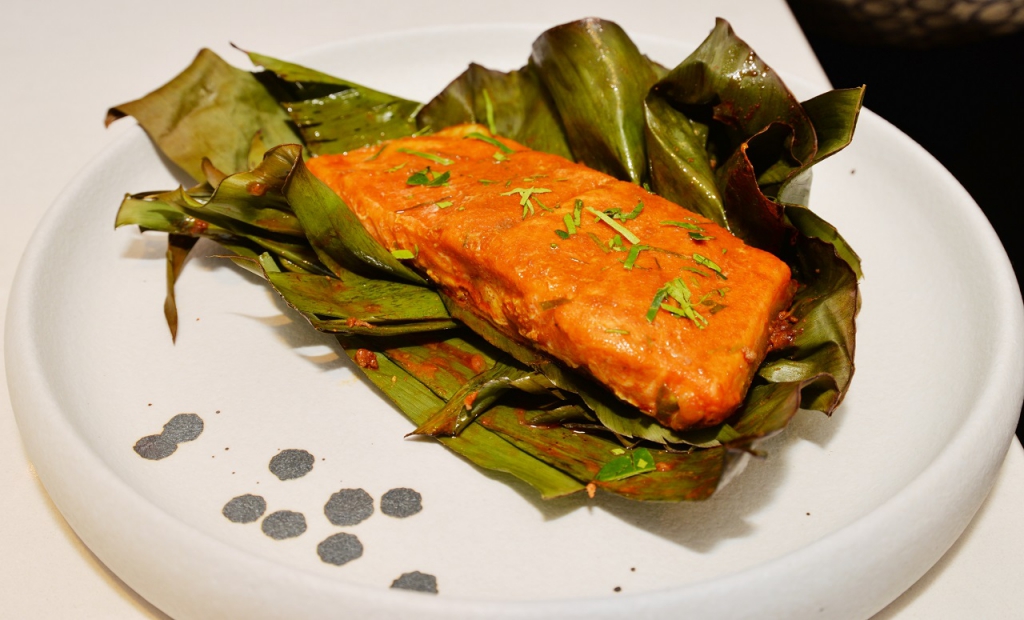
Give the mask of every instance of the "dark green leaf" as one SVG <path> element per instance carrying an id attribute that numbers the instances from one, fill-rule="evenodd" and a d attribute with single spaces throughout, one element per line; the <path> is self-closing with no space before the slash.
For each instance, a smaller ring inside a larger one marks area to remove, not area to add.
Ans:
<path id="1" fill-rule="evenodd" d="M 597 19 L 585 19 L 548 29 L 534 43 L 530 62 L 550 94 L 564 126 L 572 152 L 578 160 L 590 167 L 638 184 L 647 181 L 647 166 L 643 101 L 657 77 L 651 65 L 617 24 Z"/>
<path id="2" fill-rule="evenodd" d="M 492 133 L 513 139 L 533 149 L 573 158 L 565 134 L 549 94 L 530 66 L 507 73 L 490 70 L 472 63 L 468 69 L 423 108 L 417 116 L 418 127 L 436 130 L 463 123 L 487 123 L 487 105 L 490 101 L 494 122 Z"/>
<path id="3" fill-rule="evenodd" d="M 301 66 L 250 52 L 250 60 L 272 73 L 259 76 L 288 113 L 301 132 L 305 144 L 313 154 L 337 154 L 390 139 L 408 136 L 415 131 L 415 115 L 420 107 L 419 103 L 384 93 Z"/>

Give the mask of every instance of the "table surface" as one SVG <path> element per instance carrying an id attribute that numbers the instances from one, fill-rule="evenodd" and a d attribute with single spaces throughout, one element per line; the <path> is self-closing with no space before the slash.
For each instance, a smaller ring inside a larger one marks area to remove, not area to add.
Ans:
<path id="1" fill-rule="evenodd" d="M 103 128 L 102 120 L 107 107 L 148 92 L 185 67 L 200 47 L 209 47 L 228 58 L 235 58 L 229 43 L 279 56 L 358 35 L 443 25 L 516 21 L 552 25 L 589 15 L 611 18 L 632 34 L 649 34 L 700 42 L 718 14 L 723 17 L 775 68 L 827 88 L 828 80 L 783 0 L 727 0 L 714 3 L 693 0 L 565 1 L 517 0 L 514 18 L 497 3 L 451 0 L 424 5 L 406 0 L 390 0 L 386 13 L 359 8 L 372 5 L 344 0 L 305 0 L 288 3 L 293 24 L 273 16 L 282 4 L 265 0 L 217 3 L 186 0 L 169 3 L 103 0 L 88 3 L 55 0 L 6 6 L 0 25 L 0 51 L 5 59 L 5 86 L 0 91 L 0 134 L 7 138 L 0 159 L 0 216 L 4 234 L 0 249 L 0 325 L 5 315 L 9 293 L 19 257 L 47 207 L 78 170 L 130 126 Z M 0 380 L 0 479 L 5 492 L 0 547 L 0 616 L 24 618 L 166 618 L 116 577 L 80 541 L 51 502 L 23 450 L 7 394 L 6 380 Z M 1019 528 L 1019 515 L 1024 514 L 1024 450 L 1015 439 L 992 492 L 960 539 L 918 583 L 874 618 L 879 619 L 1020 617 L 1013 603 L 1024 569 L 1024 528 Z"/>

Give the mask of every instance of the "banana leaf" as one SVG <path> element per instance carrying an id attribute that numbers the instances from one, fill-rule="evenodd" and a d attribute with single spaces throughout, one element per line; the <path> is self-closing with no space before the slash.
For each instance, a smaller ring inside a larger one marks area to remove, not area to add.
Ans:
<path id="1" fill-rule="evenodd" d="M 233 172 L 247 170 L 249 147 L 257 132 L 267 147 L 300 141 L 298 134 L 293 130 L 286 112 L 251 73 L 231 66 L 209 49 L 202 49 L 188 68 L 162 87 L 140 99 L 112 107 L 107 114 L 107 124 L 129 115 L 133 116 L 168 157 L 196 180 L 203 178 L 203 158 L 209 159 L 218 169 Z"/>
<path id="2" fill-rule="evenodd" d="M 436 130 L 455 125 L 470 123 L 487 125 L 493 133 L 511 138 L 533 149 L 548 152 L 572 159 L 572 154 L 566 133 L 551 97 L 540 81 L 536 71 L 531 65 L 507 73 L 488 69 L 472 63 L 468 69 L 433 99 L 417 114 L 416 121 L 421 130 Z"/>
<path id="3" fill-rule="evenodd" d="M 595 486 L 634 499 L 675 501 L 707 498 L 716 487 L 732 450 L 752 450 L 753 441 L 782 429 L 801 406 L 831 413 L 842 400 L 852 376 L 860 268 L 858 256 L 834 228 L 808 209 L 810 166 L 842 149 L 852 138 L 864 89 L 832 91 L 800 105 L 768 66 L 721 19 L 706 41 L 676 68 L 668 71 L 643 56 L 617 25 L 593 19 L 561 25 L 540 35 L 527 66 L 507 74 L 472 65 L 425 107 L 290 63 L 250 53 L 252 61 L 266 69 L 253 77 L 301 129 L 302 144 L 272 148 L 253 170 L 225 176 L 209 161 L 198 163 L 208 182 L 192 189 L 130 196 L 123 203 L 116 222 L 179 235 L 212 237 L 240 255 L 239 263 L 260 274 L 317 329 L 335 333 L 351 358 L 417 427 L 481 467 L 513 473 L 550 498 Z M 748 243 L 774 253 L 789 264 L 800 287 L 787 317 L 790 323 L 759 370 L 742 406 L 728 421 L 710 429 L 672 431 L 614 397 L 605 387 L 502 333 L 459 306 L 373 240 L 344 203 L 304 167 L 301 152 L 328 153 L 466 122 L 486 123 L 494 131 L 538 149 L 566 155 L 635 183 L 650 183 L 652 190 L 727 226 Z M 256 164 L 265 133 L 236 136 L 235 150 Z M 239 103 L 237 113 L 260 119 L 261 106 Z M 183 259 L 177 255 L 174 276 L 168 271 L 169 300 Z"/>
<path id="4" fill-rule="evenodd" d="M 301 133 L 305 146 L 315 155 L 341 153 L 389 139 L 408 136 L 415 131 L 415 116 L 421 107 L 420 103 L 400 98 L 333 77 L 317 71 L 249 51 L 249 57 L 253 63 L 267 69 L 256 76 L 287 112 Z"/>
<path id="5" fill-rule="evenodd" d="M 565 128 L 572 151 L 581 163 L 621 179 L 627 179 L 639 184 L 647 180 L 646 150 L 644 142 L 644 125 L 643 100 L 657 79 L 657 75 L 650 62 L 617 24 L 599 19 L 587 19 L 547 29 L 534 43 L 530 63 L 549 92 Z"/>

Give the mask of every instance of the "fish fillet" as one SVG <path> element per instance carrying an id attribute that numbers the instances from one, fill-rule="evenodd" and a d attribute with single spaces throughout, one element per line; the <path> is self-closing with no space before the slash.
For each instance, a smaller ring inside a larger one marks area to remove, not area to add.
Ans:
<path id="1" fill-rule="evenodd" d="M 556 156 L 532 150 L 502 137 L 498 146 L 482 126 L 459 126 L 421 137 L 405 138 L 335 156 L 321 156 L 308 162 L 310 170 L 342 198 L 374 238 L 390 250 L 407 250 L 415 256 L 408 261 L 454 300 L 507 335 L 590 374 L 619 397 L 676 430 L 714 425 L 726 419 L 742 402 L 756 370 L 766 354 L 775 318 L 789 307 L 795 287 L 788 266 L 770 254 L 751 247 L 711 221 L 636 186 Z"/>

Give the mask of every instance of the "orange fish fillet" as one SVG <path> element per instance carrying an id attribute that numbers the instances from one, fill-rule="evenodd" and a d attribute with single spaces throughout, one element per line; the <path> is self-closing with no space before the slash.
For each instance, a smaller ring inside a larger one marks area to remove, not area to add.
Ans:
<path id="1" fill-rule="evenodd" d="M 791 304 L 794 287 L 787 265 L 772 255 L 748 246 L 720 226 L 645 190 L 554 155 L 537 152 L 502 137 L 503 149 L 480 137 L 489 135 L 481 126 L 459 126 L 422 137 L 400 139 L 378 146 L 311 160 L 308 167 L 347 203 L 375 239 L 391 250 L 410 250 L 415 256 L 410 262 L 457 302 L 510 337 L 589 373 L 621 398 L 675 430 L 706 426 L 724 421 L 742 402 L 756 369 L 766 355 L 774 319 Z M 410 184 L 433 179 L 433 186 Z"/>

